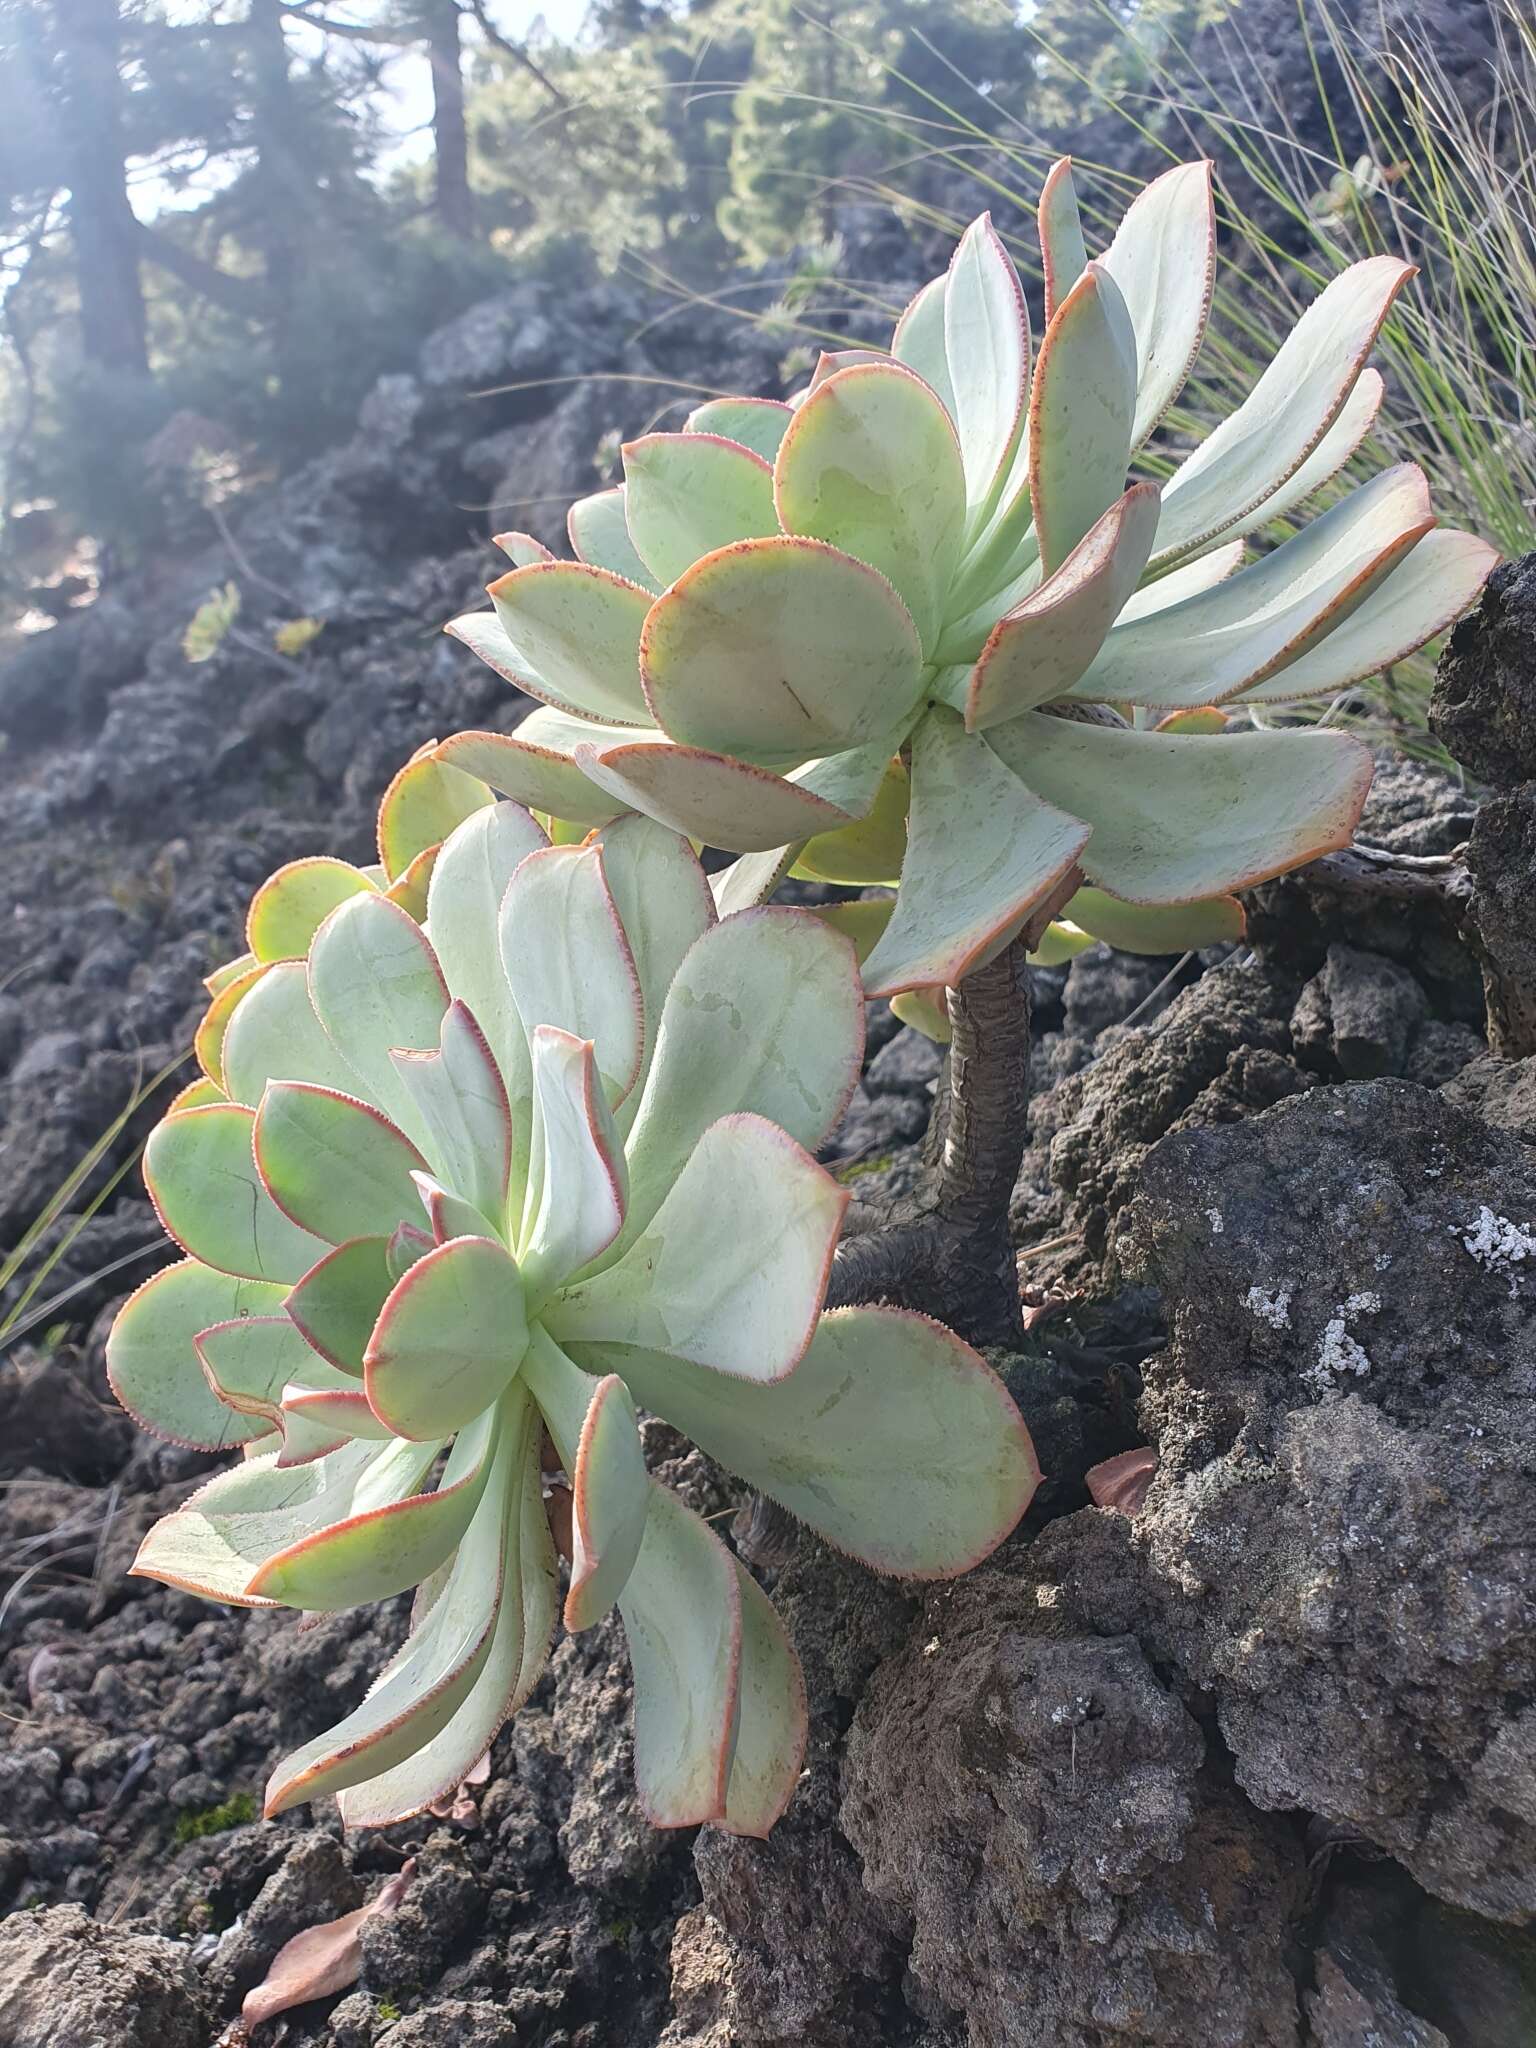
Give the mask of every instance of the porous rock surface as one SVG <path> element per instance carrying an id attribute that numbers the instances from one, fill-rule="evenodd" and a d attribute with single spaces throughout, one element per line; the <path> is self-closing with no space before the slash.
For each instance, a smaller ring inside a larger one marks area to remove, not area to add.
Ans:
<path id="1" fill-rule="evenodd" d="M 1295 1832 L 1258 1816 L 1204 1766 L 1206 1744 L 1197 1723 L 1154 1673 L 1134 1636 L 1087 1637 L 1060 1626 L 1027 1578 L 981 1573 L 930 1599 L 920 1627 L 864 1694 L 849 1742 L 842 1824 L 863 1860 L 866 1884 L 911 1916 L 911 1971 L 964 2019 L 972 2048 L 1083 2048 L 1179 2039 L 1194 2048 L 1289 2048 L 1298 2040 L 1296 1987 L 1282 1952 L 1304 1890 L 1304 1854 Z"/>
<path id="2" fill-rule="evenodd" d="M 1073 1541 L 1074 1522 L 1058 1522 L 1042 1540 L 1068 1589 L 1068 1605 L 1104 1626 L 1135 1627 L 1156 1658 L 1212 1704 L 1240 1786 L 1260 1808 L 1320 1815 L 1388 1851 L 1433 1895 L 1516 1925 L 1536 1915 L 1536 1321 L 1536 1155 L 1424 1089 L 1398 1082 L 1318 1089 L 1237 1126 L 1182 1131 L 1149 1153 L 1122 1235 L 1120 1258 L 1160 1284 L 1171 1327 L 1169 1348 L 1145 1365 L 1142 1418 L 1161 1462 L 1142 1515 L 1119 1528 L 1123 1559 Z"/>
<path id="3" fill-rule="evenodd" d="M 63 1905 L 31 1915 L 12 1916 L 0 1929 L 0 2038 L 7 2048 L 206 2048 L 210 2014 L 201 1985 L 184 1948 L 161 1937 L 103 1926 L 77 1905 Z"/>

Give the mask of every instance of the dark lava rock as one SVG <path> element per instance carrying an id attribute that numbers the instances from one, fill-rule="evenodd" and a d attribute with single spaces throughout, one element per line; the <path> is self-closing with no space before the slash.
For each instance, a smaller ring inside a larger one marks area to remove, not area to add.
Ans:
<path id="1" fill-rule="evenodd" d="M 1536 553 L 1500 565 L 1491 576 L 1476 608 L 1454 628 L 1441 658 L 1429 712 L 1431 727 L 1455 758 L 1475 776 L 1500 791 L 1536 778 Z"/>
<path id="2" fill-rule="evenodd" d="M 12 1916 L 0 1929 L 0 2040 L 6 2048 L 207 2048 L 212 2023 L 203 1991 L 185 1948 L 168 1940 L 98 1924 L 78 1905 L 64 1905 L 38 1913 Z"/>
<path id="3" fill-rule="evenodd" d="M 1337 944 L 1330 947 L 1323 969 L 1304 988 L 1290 1023 L 1296 1054 L 1306 1065 L 1326 1071 L 1334 1064 L 1351 1080 L 1403 1074 L 1410 1046 L 1427 1014 L 1427 1001 L 1419 984 L 1406 969 L 1378 955 Z"/>
<path id="4" fill-rule="evenodd" d="M 1056 1523 L 1043 1539 L 1073 1607 L 1100 1628 L 1133 1628 L 1152 1654 L 1212 1700 L 1242 1788 L 1259 1807 L 1315 1812 L 1388 1850 L 1433 1894 L 1494 1918 L 1521 1921 L 1536 1913 L 1536 1347 L 1536 1162 L 1524 1146 L 1410 1084 L 1385 1082 L 1316 1092 L 1228 1128 L 1186 1129 L 1147 1156 L 1120 1254 L 1162 1288 L 1173 1340 L 1146 1368 L 1142 1417 L 1161 1463 L 1142 1515 L 1073 1550 L 1087 1517 Z"/>
<path id="5" fill-rule="evenodd" d="M 1015 1203 L 1016 1220 L 1025 1221 L 1034 1207 L 1042 1218 L 1039 1227 L 1080 1237 L 1086 1259 L 1096 1264 L 1106 1256 L 1115 1219 L 1137 1186 L 1140 1168 L 1148 1148 L 1173 1128 L 1241 1118 L 1313 1085 L 1292 1057 L 1289 1021 L 1300 993 L 1300 977 L 1274 964 L 1228 965 L 1206 974 L 1145 1029 L 1128 1035 L 1082 1071 L 1070 1075 L 1032 1105 L 1032 1137 Z"/>
<path id="6" fill-rule="evenodd" d="M 1512 1061 L 1483 1056 L 1466 1064 L 1444 1086 L 1445 1097 L 1461 1108 L 1532 1145 L 1536 1145 L 1536 1056 Z"/>
<path id="7" fill-rule="evenodd" d="M 1202 1732 L 1130 1636 L 1094 1637 L 1065 1631 L 1028 1585 L 983 1572 L 935 1594 L 905 1650 L 881 1668 L 862 1699 L 849 1740 L 842 1819 L 873 1891 L 911 1916 L 913 1973 L 963 2019 L 973 2048 L 1291 2048 L 1299 2039 L 1296 1993 L 1284 1952 L 1305 1895 L 1302 1844 L 1286 1827 L 1258 1816 L 1205 1768 Z"/>

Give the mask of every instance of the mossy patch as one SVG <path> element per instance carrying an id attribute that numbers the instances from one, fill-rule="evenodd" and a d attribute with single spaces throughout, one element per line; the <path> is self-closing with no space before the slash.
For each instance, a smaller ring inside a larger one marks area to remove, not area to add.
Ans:
<path id="1" fill-rule="evenodd" d="M 257 1816 L 256 1804 L 252 1793 L 242 1791 L 234 1794 L 226 1801 L 204 1810 L 183 1812 L 176 1821 L 175 1840 L 178 1846 L 221 1833 L 254 1821 Z"/>

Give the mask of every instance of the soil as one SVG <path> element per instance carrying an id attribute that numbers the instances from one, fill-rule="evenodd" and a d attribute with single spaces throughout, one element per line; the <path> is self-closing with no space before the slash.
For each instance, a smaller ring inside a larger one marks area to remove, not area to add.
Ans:
<path id="1" fill-rule="evenodd" d="M 124 1574 L 145 1526 L 180 1501 L 211 1461 L 144 1437 L 108 1399 L 101 1344 L 116 1305 L 165 1253 L 130 1161 L 178 1078 L 128 1105 L 186 1046 L 209 966 L 237 952 L 247 896 L 273 866 L 304 851 L 368 858 L 372 806 L 396 765 L 434 731 L 513 722 L 528 707 L 437 630 L 497 569 L 474 502 L 556 543 L 562 500 L 593 485 L 602 430 L 646 423 L 620 383 L 482 402 L 466 394 L 583 365 L 777 390 L 772 355 L 722 316 L 640 330 L 650 308 L 617 284 L 565 299 L 531 283 L 473 310 L 370 396 L 355 441 L 233 512 L 237 565 L 193 507 L 176 557 L 119 583 L 0 670 L 8 800 L 0 816 L 0 918 L 14 936 L 0 1004 L 0 1243 L 14 1245 L 82 1161 L 60 1217 L 100 1204 L 42 1281 L 0 1365 L 0 2048 L 212 2048 L 285 1940 L 359 1906 L 414 1857 L 404 1903 L 364 1924 L 358 1984 L 265 2024 L 263 2048 L 1510 2048 L 1536 2034 L 1536 1060 L 1489 1054 L 1481 966 L 1444 903 L 1275 883 L 1251 898 L 1249 941 L 1193 960 L 1138 960 L 1099 948 L 1033 978 L 1036 1099 L 1011 1221 L 1031 1327 L 1024 1350 L 991 1353 L 1027 1414 L 1047 1477 L 1025 1524 L 983 1571 L 940 1589 L 883 1582 L 764 1517 L 671 1431 L 647 1425 L 651 1463 L 736 1540 L 784 1614 L 805 1664 L 814 1725 L 802 1786 L 769 1842 L 649 1828 L 631 1787 L 627 1661 L 616 1621 L 561 1644 L 541 1688 L 495 1745 L 489 1782 L 455 1816 L 344 1839 L 333 1808 L 252 1819 L 270 1762 L 351 1708 L 404 1628 L 404 1605 L 317 1620 L 229 1613 Z M 916 1181 L 943 1057 L 876 1003 L 863 1082 L 828 1152 L 867 1227 Z M 1384 758 L 1361 838 L 1428 859 L 1468 841 L 1480 807 L 1457 780 Z M 1526 566 L 1457 637 L 1450 704 L 1471 706 L 1536 629 L 1536 569 Z M 239 637 L 196 666 L 180 648 L 191 611 L 234 573 L 245 592 Z M 1158 1468 L 1134 1516 L 1091 1505 L 1090 1468 L 1145 1445 Z M 302 614 L 323 628 L 298 660 L 276 654 L 272 627 Z M 1488 889 L 1498 896 L 1504 840 L 1484 823 Z M 63 1236 L 49 1224 L 8 1299 Z M 1522 796 L 1520 754 L 1495 803 Z"/>

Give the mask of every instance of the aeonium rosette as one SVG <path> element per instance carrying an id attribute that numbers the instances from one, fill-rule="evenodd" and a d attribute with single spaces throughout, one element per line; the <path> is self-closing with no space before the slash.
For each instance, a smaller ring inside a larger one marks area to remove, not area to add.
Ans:
<path id="1" fill-rule="evenodd" d="M 448 629 L 540 704 L 512 734 L 465 733 L 443 741 L 440 754 L 535 808 L 588 826 L 634 810 L 742 857 L 729 885 L 732 904 L 761 900 L 787 871 L 851 885 L 900 883 L 863 966 L 872 995 L 957 983 L 1084 880 L 1065 913 L 1081 932 L 1156 953 L 1238 936 L 1243 913 L 1231 893 L 1350 841 L 1371 776 L 1367 749 L 1332 730 L 1181 730 L 1190 713 L 1229 704 L 1263 724 L 1265 706 L 1326 697 L 1404 657 L 1468 606 L 1496 556 L 1474 536 L 1436 528 L 1423 474 L 1406 463 L 1359 484 L 1310 520 L 1301 509 L 1349 463 L 1374 426 L 1384 386 L 1365 358 L 1411 266 L 1385 254 L 1350 265 L 1316 297 L 1237 408 L 1191 450 L 1146 451 L 1196 361 L 1211 304 L 1215 244 L 1210 165 L 1179 165 L 1139 193 L 1094 261 L 1066 160 L 1048 175 L 1038 210 L 1047 325 L 1035 351 L 1015 265 L 984 215 L 896 324 L 888 352 L 832 352 L 791 402 L 721 397 L 698 407 L 680 432 L 647 434 L 624 448 L 625 482 L 572 507 L 570 563 L 520 535 L 504 537 L 515 566 L 489 589 L 494 607 Z M 1287 519 L 1299 530 L 1248 562 L 1248 540 Z"/>
<path id="2" fill-rule="evenodd" d="M 251 959 L 222 984 L 199 1044 L 207 1074 L 150 1136 L 144 1172 L 160 1215 L 189 1258 L 154 1276 L 121 1310 L 107 1348 L 113 1388 L 141 1423 L 183 1444 L 245 1452 L 147 1535 L 134 1570 L 234 1605 L 334 1611 L 416 1589 L 409 1635 L 358 1709 L 276 1766 L 266 1810 L 336 1793 L 349 1824 L 381 1824 L 421 1809 L 459 1783 L 542 1673 L 561 1600 L 543 1467 L 562 1466 L 572 1495 L 564 1626 L 579 1631 L 620 1609 L 634 1671 L 636 1778 L 652 1819 L 764 1833 L 786 1804 L 800 1768 L 806 1720 L 796 1655 L 768 1599 L 712 1530 L 647 1473 L 636 1407 L 656 1413 L 842 1549 L 881 1570 L 922 1577 L 964 1571 L 1012 1529 L 1038 1478 L 1027 1433 L 1005 1389 L 981 1359 L 937 1324 L 894 1310 L 821 1311 L 846 1193 L 813 1159 L 859 1073 L 864 1013 L 852 949 L 808 912 L 756 908 L 721 919 L 689 845 L 649 820 L 628 817 L 580 846 L 552 846 L 527 812 L 422 761 L 386 801 L 382 871 L 308 860 L 278 871 L 251 906 Z M 389 894 L 421 894 L 425 923 Z"/>

